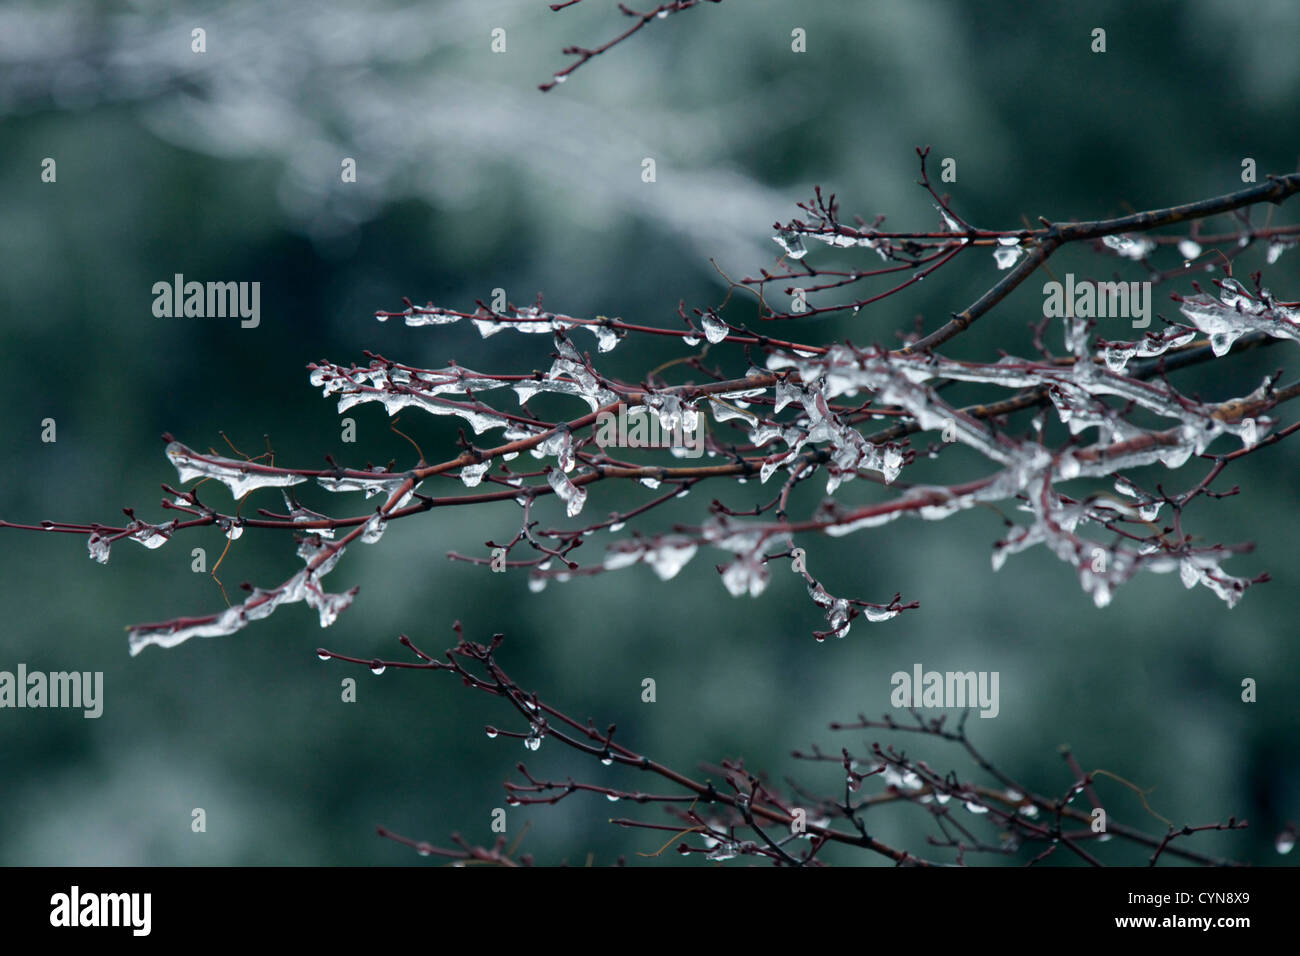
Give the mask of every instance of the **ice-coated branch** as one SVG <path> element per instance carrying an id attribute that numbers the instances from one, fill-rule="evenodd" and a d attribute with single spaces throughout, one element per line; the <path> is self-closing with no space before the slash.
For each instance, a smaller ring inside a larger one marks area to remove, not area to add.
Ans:
<path id="1" fill-rule="evenodd" d="M 760 597 L 778 566 L 802 575 L 813 609 L 828 622 L 814 637 L 845 637 L 856 619 L 879 623 L 916 608 L 926 595 L 840 595 L 802 559 L 818 537 L 864 533 L 903 516 L 940 521 L 975 507 L 1017 510 L 1029 516 L 992 545 L 994 570 L 1019 551 L 1040 545 L 1074 570 L 1084 591 L 1101 607 L 1137 572 L 1177 573 L 1185 587 L 1207 587 L 1230 607 L 1268 574 L 1233 575 L 1223 565 L 1250 545 L 1203 542 L 1183 524 L 1191 500 L 1229 496 L 1213 486 L 1231 463 L 1294 433 L 1272 415 L 1297 392 L 1273 374 L 1247 395 L 1192 396 L 1174 384 L 1177 372 L 1271 344 L 1300 342 L 1300 309 L 1266 288 L 1258 272 L 1246 281 L 1229 275 L 1170 294 L 1186 324 L 1169 321 L 1133 339 L 1095 335 L 1099 321 L 1066 313 L 1033 324 L 1032 354 L 981 361 L 946 357 L 934 348 L 992 310 L 1058 246 L 1089 241 L 1095 255 L 1145 262 L 1175 250 L 1188 270 L 1210 236 L 1239 250 L 1268 234 L 1270 260 L 1293 226 L 1254 230 L 1243 208 L 1260 200 L 1280 203 L 1300 187 L 1300 175 L 1286 176 L 1222 197 L 1101 221 L 1002 231 L 976 229 L 932 187 L 921 149 L 922 181 L 944 225 L 935 233 L 887 233 L 874 223 L 842 224 L 834 196 L 816 195 L 777 237 L 789 262 L 815 276 L 804 240 L 817 239 L 845 254 L 866 245 L 890 265 L 874 273 L 853 273 L 849 282 L 904 266 L 918 276 L 977 244 L 992 248 L 996 281 L 974 304 L 928 336 L 917 331 L 896 348 L 770 336 L 738 319 L 739 299 L 678 313 L 662 325 L 566 315 L 535 304 L 458 310 L 431 304 L 375 313 L 381 323 L 398 319 L 418 334 L 444 334 L 448 325 L 469 325 L 485 339 L 513 331 L 551 352 L 547 371 L 421 368 L 366 351 L 367 365 L 312 362 L 308 380 L 344 414 L 360 404 L 380 404 L 389 416 L 413 412 L 461 422 L 460 439 L 431 460 L 347 467 L 304 468 L 198 450 L 166 435 L 166 455 L 187 491 L 164 485 L 163 508 L 180 516 L 152 523 L 126 508 L 127 523 L 0 522 L 0 527 L 84 535 L 91 558 L 106 564 L 114 544 L 127 538 L 153 550 L 192 528 L 218 526 L 233 543 L 247 531 L 292 533 L 302 567 L 276 586 L 254 587 L 239 605 L 131 628 L 130 650 L 232 633 L 290 603 L 307 603 L 326 627 L 357 598 L 356 588 L 327 593 L 321 583 L 354 544 L 379 544 L 389 523 L 449 507 L 518 508 L 517 531 L 479 553 L 449 549 L 452 560 L 528 572 L 531 587 L 646 565 L 663 582 L 682 574 L 701 553 L 730 596 Z M 631 381 L 607 372 L 605 355 L 643 338 L 676 343 L 682 356 Z M 941 484 L 911 481 L 914 466 L 960 443 L 991 465 Z M 747 485 L 740 505 L 715 495 L 698 519 L 665 527 L 656 515 L 698 488 Z M 1199 458 L 1210 468 L 1181 492 L 1150 484 L 1140 469 L 1184 470 Z M 589 521 L 610 482 L 642 485 L 644 496 Z M 376 507 L 346 515 L 301 499 L 376 498 Z M 958 407 L 944 397 L 953 382 L 983 389 L 981 401 Z M 764 287 L 778 276 L 766 270 L 754 284 L 761 318 L 799 318 L 764 307 Z M 538 502 L 554 495 L 567 521 L 553 526 L 539 516 Z M 1194 229 L 1181 237 L 1142 236 L 1144 230 L 1188 221 Z M 1238 232 L 1200 231 L 1202 220 L 1227 212 Z M 284 509 L 244 508 L 245 501 L 274 490 Z M 225 509 L 209 491 L 222 485 L 238 505 Z M 1048 345 L 1052 324 L 1060 330 L 1063 352 Z M 876 301 L 911 286 L 909 279 L 870 299 Z M 574 405 L 563 418 L 538 409 Z M 1027 429 L 1011 430 L 1012 417 L 1024 413 Z M 756 504 L 747 491 L 767 486 Z M 819 501 L 809 489 L 824 479 Z"/>

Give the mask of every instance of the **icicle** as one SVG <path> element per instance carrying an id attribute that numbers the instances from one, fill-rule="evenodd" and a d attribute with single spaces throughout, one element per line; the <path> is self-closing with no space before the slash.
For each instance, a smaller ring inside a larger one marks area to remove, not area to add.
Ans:
<path id="1" fill-rule="evenodd" d="M 565 472 L 557 468 L 551 468 L 548 473 L 548 481 L 556 494 L 566 505 L 566 512 L 569 517 L 575 517 L 581 512 L 587 497 L 586 489 L 575 485 L 568 477 Z"/>

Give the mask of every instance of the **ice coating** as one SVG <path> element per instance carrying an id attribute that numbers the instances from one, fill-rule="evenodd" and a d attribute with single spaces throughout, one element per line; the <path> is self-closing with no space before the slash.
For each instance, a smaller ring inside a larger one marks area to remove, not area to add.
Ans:
<path id="1" fill-rule="evenodd" d="M 698 545 L 688 537 L 680 535 L 666 535 L 651 540 L 633 539 L 618 542 L 608 547 L 601 564 L 605 570 L 618 570 L 639 563 L 650 565 L 661 581 L 670 580 L 678 574 L 698 551 Z"/>
<path id="2" fill-rule="evenodd" d="M 1226 354 L 1240 337 L 1250 332 L 1262 332 L 1272 337 L 1300 342 L 1300 311 L 1250 297 L 1234 278 L 1222 279 L 1221 295 L 1217 298 L 1205 293 L 1184 297 L 1179 307 L 1181 313 L 1199 330 L 1208 335 L 1215 355 L 1220 356 Z"/>
<path id="3" fill-rule="evenodd" d="M 487 461 L 464 466 L 460 470 L 460 479 L 466 488 L 473 488 L 478 486 L 481 482 L 484 476 L 491 466 L 491 462 Z"/>
<path id="4" fill-rule="evenodd" d="M 1271 425 L 1266 419 L 1236 421 L 1219 405 L 1190 400 L 1162 381 L 1144 382 L 1125 374 L 1131 360 L 1158 357 L 1208 333 L 1216 354 L 1224 354 L 1241 335 L 1259 332 L 1300 342 L 1300 316 L 1262 290 L 1254 296 L 1230 278 L 1220 283 L 1220 296 L 1194 295 L 1180 301 L 1189 324 L 1089 349 L 1090 323 L 1066 317 L 1066 345 L 1074 360 L 1027 360 L 1007 355 L 990 364 L 834 344 L 827 350 L 760 343 L 748 363 L 755 388 L 665 386 L 655 377 L 634 387 L 664 428 L 694 430 L 703 404 L 732 441 L 743 435 L 763 452 L 737 449 L 754 463 L 762 483 L 789 467 L 792 482 L 824 468 L 828 496 L 861 476 L 893 483 L 922 449 L 864 435 L 863 423 L 882 420 L 908 431 L 940 432 L 1000 466 L 992 479 L 967 493 L 914 485 L 883 504 L 819 513 L 826 535 L 839 536 L 882 525 L 904 515 L 927 521 L 941 520 L 983 503 L 1009 502 L 1031 515 L 1028 526 L 1013 529 L 995 551 L 994 562 L 1038 543 L 1077 569 L 1084 590 L 1103 607 L 1119 585 L 1139 570 L 1178 571 L 1187 586 L 1206 586 L 1231 606 L 1250 583 L 1221 571 L 1228 553 L 1097 544 L 1075 534 L 1077 529 L 1118 520 L 1159 521 L 1165 501 L 1136 490 L 1120 505 L 1068 498 L 1056 486 L 1152 464 L 1176 468 L 1226 434 L 1253 444 Z M 367 368 L 313 365 L 310 380 L 345 411 L 363 402 L 380 402 L 391 415 L 410 407 L 465 419 L 476 433 L 502 427 L 508 441 L 544 437 L 530 452 L 550 462 L 544 475 L 571 518 L 580 515 L 588 494 L 577 451 L 583 446 L 567 427 L 529 425 L 530 408 L 511 417 L 480 402 L 478 394 L 510 388 L 522 405 L 541 392 L 579 397 L 593 410 L 629 400 L 628 385 L 605 379 L 571 339 L 575 325 L 588 328 L 603 353 L 618 342 L 613 320 L 585 323 L 532 308 L 504 316 L 483 309 L 471 316 L 414 307 L 404 315 L 410 325 L 442 325 L 470 318 L 485 338 L 509 327 L 526 334 L 551 333 L 556 351 L 550 369 L 528 377 L 484 374 L 458 366 L 420 370 L 376 359 Z M 768 586 L 770 551 L 781 533 L 769 522 L 723 521 L 708 524 L 698 539 L 686 534 L 613 545 L 602 563 L 608 571 L 644 562 L 664 581 L 673 578 L 705 545 L 730 552 L 719 577 L 729 594 L 757 596 Z M 935 385 L 954 381 L 1040 391 L 1029 397 L 1044 406 L 1030 437 L 1014 437 L 949 403 Z M 331 621 L 351 600 L 350 595 L 326 595 L 311 578 L 262 595 L 263 601 L 189 624 L 134 636 L 146 644 L 225 633 L 290 598 L 306 601 Z M 213 476 L 239 497 L 258 487 L 299 485 L 306 477 L 251 462 L 200 454 L 173 442 L 167 452 L 184 480 Z M 892 606 L 858 607 L 812 582 L 808 590 L 836 636 L 844 636 L 852 616 L 885 621 L 900 612 Z M 776 239 L 794 259 L 806 254 L 808 238 L 839 248 L 868 245 L 887 258 L 887 241 L 829 225 L 821 232 L 783 231 Z M 339 471 L 316 478 L 328 490 L 392 496 L 410 476 L 375 470 L 373 476 Z M 126 536 L 151 549 L 167 541 L 169 527 L 135 522 L 130 528 L 91 533 L 86 546 L 93 560 L 107 561 L 112 540 Z M 1044 447 L 1043 419 L 1054 411 L 1079 443 L 1056 454 Z M 699 334 L 711 344 L 724 343 L 730 328 L 712 309 L 699 316 Z M 1111 250 L 1136 261 L 1153 251 L 1148 240 L 1123 236 L 1105 240 Z M 1024 254 L 1019 238 L 1000 237 L 992 252 L 999 269 L 1012 268 Z M 485 481 L 491 462 L 474 461 L 451 473 L 470 489 Z M 389 517 L 375 512 L 357 534 L 364 543 L 380 541 Z M 1135 407 L 1171 424 L 1148 430 L 1124 419 Z M 530 588 L 571 577 L 572 568 L 542 569 Z M 327 521 L 285 497 L 292 522 Z M 940 209 L 952 241 L 966 241 L 965 228 Z M 503 473 L 525 504 L 539 490 Z M 686 494 L 691 481 L 674 480 L 669 493 Z M 710 443 L 709 453 L 726 461 L 727 446 Z M 243 525 L 217 521 L 233 540 Z M 654 489 L 662 478 L 641 475 L 641 484 Z M 751 366 L 766 352 L 768 372 Z M 598 525 L 616 533 L 623 520 Z M 753 480 L 748 465 L 739 480 Z M 1081 441 L 1095 427 L 1092 444 Z"/>
<path id="5" fill-rule="evenodd" d="M 772 237 L 773 241 L 777 243 L 791 259 L 797 260 L 802 258 L 808 253 L 800 234 L 789 230 L 782 230 Z"/>
<path id="6" fill-rule="evenodd" d="M 160 625 L 146 625 L 132 628 L 128 635 L 130 655 L 134 656 L 151 644 L 165 648 L 174 647 L 194 637 L 224 636 L 237 632 L 252 622 L 266 618 L 283 604 L 303 602 L 318 612 L 320 627 L 327 627 L 334 623 L 340 613 L 352 604 L 358 589 L 354 588 L 339 594 L 327 593 L 320 586 L 319 579 L 332 570 L 344 550 L 334 545 L 327 546 L 313 536 L 304 540 L 298 552 L 309 564 L 280 587 L 269 590 L 255 588 L 244 602 L 230 607 L 218 614 L 189 621 L 184 619 Z M 314 569 L 309 563 L 318 558 L 325 547 L 334 549 Z"/>
<path id="7" fill-rule="evenodd" d="M 1177 349 L 1189 344 L 1195 339 L 1197 330 L 1181 326 L 1173 326 L 1167 330 L 1150 332 L 1141 340 L 1134 342 L 1111 342 L 1099 353 L 1110 371 L 1121 374 L 1126 371 L 1128 361 L 1135 357 L 1140 358 L 1153 358 L 1164 354 L 1171 349 Z"/>
<path id="8" fill-rule="evenodd" d="M 617 346 L 618 338 L 616 332 L 605 324 L 602 316 L 595 321 L 584 321 L 543 311 L 534 306 L 528 309 L 516 311 L 513 316 L 500 315 L 480 308 L 470 318 L 484 339 L 508 328 L 526 334 L 544 333 L 576 328 L 586 329 L 595 337 L 598 350 L 604 354 Z M 409 306 L 402 314 L 406 325 L 414 327 L 446 325 L 458 322 L 466 316 L 454 311 L 429 305 L 422 307 Z M 387 321 L 388 315 L 380 313 L 375 316 L 381 322 Z"/>
<path id="9" fill-rule="evenodd" d="M 130 629 L 128 636 L 130 655 L 135 656 L 150 644 L 165 648 L 174 647 L 194 637 L 226 636 L 242 629 L 252 622 L 266 618 L 282 605 L 303 602 L 317 611 L 321 628 L 332 626 L 340 613 L 351 605 L 358 591 L 356 586 L 343 593 L 326 593 L 318 582 L 337 565 L 345 548 L 322 540 L 320 536 L 313 534 L 305 537 L 299 542 L 297 553 L 306 566 L 281 586 L 271 589 L 254 588 L 244 602 L 227 608 L 218 614 L 192 619 L 181 619 L 163 624 L 138 626 Z"/>
<path id="10" fill-rule="evenodd" d="M 554 456 L 560 468 L 566 473 L 572 471 L 576 464 L 576 459 L 574 455 L 572 432 L 567 428 L 560 428 L 535 446 L 534 451 L 535 457 L 541 457 Z"/>
<path id="11" fill-rule="evenodd" d="M 1010 554 L 1039 543 L 1079 569 L 1081 586 L 1100 607 L 1108 604 L 1115 589 L 1140 569 L 1167 573 L 1179 564 L 1165 551 L 1143 552 L 1121 548 L 1102 549 L 1102 559 L 1093 554 L 1100 546 L 1072 534 L 1077 522 L 1102 520 L 1098 511 L 1066 505 L 1051 484 L 1087 477 L 1103 477 L 1119 470 L 1158 463 L 1173 469 L 1205 450 L 1218 435 L 1233 434 L 1246 446 L 1271 426 L 1266 419 L 1236 422 L 1217 414 L 1216 407 L 1187 399 L 1164 384 L 1137 381 L 1087 359 L 1059 367 L 1007 357 L 994 364 L 961 363 L 930 356 L 896 356 L 876 350 L 859 351 L 836 345 L 823 357 L 803 357 L 777 351 L 768 357 L 769 369 L 797 369 L 804 383 L 807 432 L 791 441 L 792 452 L 766 461 L 760 472 L 762 480 L 793 459 L 804 442 L 829 442 L 833 460 L 847 464 L 856 441 L 829 410 L 826 399 L 867 388 L 884 404 L 900 406 L 925 430 L 948 429 L 952 437 L 1005 467 L 990 484 L 968 495 L 934 500 L 946 491 L 914 487 L 904 497 L 925 502 L 917 508 L 870 510 L 836 516 L 824 530 L 828 536 L 840 536 L 889 523 L 903 513 L 934 521 L 978 503 L 1027 495 L 1033 524 L 1013 531 L 994 551 L 995 569 Z M 940 378 L 983 382 L 1015 389 L 1046 385 L 1051 402 L 1074 434 L 1098 426 L 1102 441 L 1055 457 L 1040 445 L 995 434 L 942 401 L 925 382 Z M 1225 554 L 1195 559 L 1207 567 L 1191 581 L 1206 586 L 1232 607 L 1250 582 L 1223 574 L 1218 562 Z M 1175 422 L 1172 428 L 1150 432 L 1121 419 L 1118 411 L 1100 400 L 1110 395 Z M 1142 350 L 1156 353 L 1190 341 L 1189 330 L 1176 329 L 1148 339 Z M 1131 514 L 1149 522 L 1159 516 L 1159 501 L 1141 500 Z M 1222 404 L 1226 407 L 1262 399 L 1265 385 L 1249 396 Z M 836 487 L 833 468 L 829 491 Z"/>
<path id="12" fill-rule="evenodd" d="M 324 593 L 315 579 L 303 570 L 281 587 L 271 591 L 257 589 L 241 604 L 232 606 L 211 619 L 188 625 L 179 623 L 131 628 L 128 636 L 130 653 L 133 657 L 150 644 L 170 649 L 194 637 L 224 636 L 237 632 L 252 622 L 267 617 L 280 605 L 303 601 L 318 612 L 321 626 L 326 627 L 334 623 L 339 613 L 349 607 L 358 591 L 355 587 L 341 594 Z"/>
<path id="13" fill-rule="evenodd" d="M 165 449 L 165 453 L 177 470 L 180 482 L 184 483 L 197 478 L 212 478 L 227 486 L 236 500 L 251 491 L 266 487 L 289 487 L 306 481 L 306 477 L 286 473 L 252 462 L 226 458 L 214 455 L 201 455 L 177 441 L 170 441 Z"/>
<path id="14" fill-rule="evenodd" d="M 368 499 L 380 494 L 391 496 L 405 483 L 409 476 L 405 474 L 394 474 L 377 468 L 374 472 L 375 478 L 359 474 L 319 475 L 316 480 L 319 486 L 328 491 L 337 493 L 363 491 Z M 410 500 L 409 491 L 396 506 L 400 506 Z"/>

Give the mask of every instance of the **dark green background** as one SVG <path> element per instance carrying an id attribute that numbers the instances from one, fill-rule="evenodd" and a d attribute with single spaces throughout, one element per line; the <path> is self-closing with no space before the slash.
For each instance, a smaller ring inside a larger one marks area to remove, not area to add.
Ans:
<path id="1" fill-rule="evenodd" d="M 1234 191 L 1245 155 L 1264 173 L 1295 169 L 1300 9 L 1290 1 L 1086 4 L 729 0 L 656 23 L 546 96 L 536 91 L 569 43 L 595 44 L 625 27 L 603 0 L 552 15 L 542 0 L 453 0 L 428 4 L 7 4 L 0 7 L 0 518 L 115 522 L 123 505 L 158 520 L 159 482 L 177 479 L 162 453 L 164 429 L 197 448 L 219 444 L 218 429 L 249 452 L 269 433 L 283 464 L 410 460 L 377 405 L 358 408 L 359 445 L 342 445 L 334 405 L 307 384 L 307 361 L 363 361 L 363 348 L 412 364 L 522 372 L 548 365 L 548 337 L 378 325 L 372 315 L 409 297 L 465 309 L 496 287 L 564 312 L 668 325 L 676 307 L 717 305 L 726 291 L 709 258 L 735 276 L 775 265 L 770 229 L 818 184 L 839 194 L 844 216 L 888 214 L 895 228 L 933 228 L 937 217 L 916 180 L 915 145 L 958 159 L 955 207 L 980 226 L 1008 228 L 1038 216 L 1094 218 Z M 504 777 L 524 757 L 536 773 L 636 787 L 645 781 L 585 762 L 550 741 L 535 754 L 481 729 L 489 721 L 520 730 L 501 705 L 438 674 L 353 671 L 315 659 L 318 644 L 358 656 L 397 655 L 402 631 L 433 652 L 450 645 L 455 618 L 476 638 L 505 631 L 504 666 L 576 717 L 618 722 L 623 741 L 682 769 L 729 756 L 832 792 L 843 782 L 838 768 L 795 765 L 787 752 L 816 740 L 837 751 L 828 721 L 888 710 L 889 674 L 910 667 L 1001 672 L 1001 717 L 971 722 L 979 746 L 1025 785 L 1057 794 L 1071 782 L 1056 746 L 1069 742 L 1082 762 L 1154 788 L 1151 805 L 1178 823 L 1249 817 L 1247 833 L 1197 836 L 1200 849 L 1274 864 L 1273 837 L 1298 811 L 1295 442 L 1246 458 L 1222 481 L 1244 494 L 1191 509 L 1187 521 L 1209 540 L 1259 542 L 1227 570 L 1274 575 L 1231 612 L 1205 588 L 1185 592 L 1175 575 L 1137 577 L 1099 612 L 1066 567 L 1039 548 L 989 570 L 1000 519 L 985 510 L 809 543 L 809 567 L 833 592 L 884 601 L 897 589 L 922 608 L 819 647 L 809 633 L 823 624 L 795 576 L 778 572 L 760 600 L 730 598 L 703 552 L 669 585 L 642 566 L 529 594 L 523 574 L 494 575 L 444 557 L 515 533 L 515 506 L 449 510 L 392 525 L 379 547 L 354 546 L 325 586 L 362 588 L 357 602 L 329 632 L 300 604 L 236 635 L 128 657 L 124 625 L 223 607 L 216 585 L 188 569 L 191 546 L 220 552 L 219 532 L 190 534 L 155 552 L 122 542 L 106 567 L 90 562 L 80 536 L 0 532 L 0 669 L 103 670 L 106 713 L 0 710 L 0 862 L 7 864 L 413 863 L 411 852 L 374 836 L 376 824 L 441 844 L 453 829 L 485 844 Z M 610 828 L 606 800 L 578 794 L 555 808 L 511 809 L 508 826 L 542 862 L 605 862 L 659 846 L 658 835 Z M 889 342 L 920 313 L 931 329 L 998 278 L 983 254 L 858 317 L 783 330 L 811 341 Z M 262 326 L 243 331 L 235 320 L 153 318 L 151 286 L 180 272 L 193 279 L 262 282 Z M 1023 355 L 1041 302 L 1032 282 L 951 348 L 954 356 L 987 359 L 998 346 Z M 251 530 L 230 549 L 221 578 L 274 586 L 300 566 L 286 537 Z M 1244 394 L 1293 356 L 1289 343 L 1179 378 L 1209 399 Z M 922 851 L 926 816 L 903 808 L 868 819 L 876 836 Z M 678 352 L 628 340 L 601 366 L 632 379 Z M 749 507 L 745 489 L 702 486 L 658 521 L 699 520 L 712 497 Z M 1161 831 L 1126 789 L 1099 785 L 1113 819 Z M 1280 298 L 1300 299 L 1299 251 L 1267 272 Z M 455 434 L 447 424 L 406 417 L 431 459 Z M 937 766 L 975 772 L 962 753 L 903 740 Z M 601 487 L 584 520 L 649 494 Z M 306 503 L 359 514 L 362 498 L 305 493 Z M 1060 255 L 1056 274 L 1098 267 L 1088 254 Z M 984 473 L 979 462 L 954 457 L 949 480 Z M 341 677 L 358 677 L 359 703 L 339 702 Z M 341 157 L 357 158 L 359 183 L 339 182 Z M 1259 703 L 1240 703 L 1239 682 L 1258 679 Z M 791 28 L 807 29 L 808 53 L 790 53 Z M 507 29 L 508 53 L 489 52 L 490 30 Z M 1108 52 L 1088 52 L 1095 26 L 1108 30 Z M 194 26 L 207 29 L 207 54 L 189 52 Z M 40 443 L 44 417 L 58 420 L 58 443 Z M 57 184 L 39 181 L 45 156 L 58 160 Z M 207 833 L 190 832 L 191 808 L 207 810 Z M 1243 256 L 1238 275 L 1263 265 L 1262 247 Z M 658 703 L 640 703 L 645 676 L 657 679 Z M 843 496 L 856 502 L 880 491 L 858 481 Z M 656 158 L 658 182 L 640 182 L 644 156 Z M 1191 484 L 1205 466 L 1193 465 L 1169 486 Z M 1145 859 L 1111 844 L 1114 861 Z M 248 502 L 276 508 L 275 491 Z"/>

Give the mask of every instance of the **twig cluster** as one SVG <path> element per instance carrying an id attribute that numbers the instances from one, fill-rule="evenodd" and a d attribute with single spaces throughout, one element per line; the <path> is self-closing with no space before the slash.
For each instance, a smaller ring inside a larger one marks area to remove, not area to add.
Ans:
<path id="1" fill-rule="evenodd" d="M 895 736 L 914 735 L 959 746 L 989 780 L 981 784 L 952 770 L 943 772 L 897 746 L 870 742 L 861 751 L 844 745 L 835 755 L 816 746 L 791 754 L 842 781 L 835 789 L 818 789 L 788 778 L 779 786 L 738 759 L 703 765 L 704 779 L 679 771 L 615 739 L 616 725 L 600 727 L 592 719 L 582 723 L 509 677 L 497 660 L 502 634 L 483 644 L 463 639 L 459 622 L 454 626 L 459 642 L 439 659 L 425 653 L 403 634 L 399 639 L 416 660 L 360 659 L 320 648 L 319 657 L 367 666 L 378 673 L 391 668 L 450 672 L 467 688 L 506 699 L 527 730 L 485 727 L 488 737 L 519 740 L 533 753 L 550 740 L 608 767 L 628 767 L 642 772 L 662 790 L 623 789 L 606 783 L 539 776 L 521 762 L 516 767 L 520 779 L 505 782 L 509 806 L 553 805 L 577 794 L 602 796 L 609 802 L 662 806 L 667 818 L 613 817 L 609 823 L 659 835 L 641 856 L 658 856 L 674 844 L 677 852 L 717 862 L 746 857 L 784 866 L 820 866 L 822 849 L 835 844 L 881 856 L 900 866 L 965 865 L 971 856 L 996 855 L 1035 865 L 1060 852 L 1091 866 L 1104 866 L 1102 845 L 1111 841 L 1148 848 L 1150 867 L 1167 855 L 1197 865 L 1230 865 L 1227 861 L 1191 849 L 1176 841 L 1202 831 L 1246 829 L 1246 820 L 1178 827 L 1148 806 L 1144 790 L 1107 770 L 1084 771 L 1070 750 L 1061 750 L 1071 780 L 1059 795 L 1035 794 L 999 768 L 974 746 L 966 731 L 967 710 L 953 728 L 944 717 L 928 718 L 910 709 L 911 721 L 899 723 L 891 716 L 830 725 L 835 732 L 876 731 Z M 1074 804 L 1081 794 L 1092 811 L 1102 806 L 1096 789 L 1101 780 L 1113 781 L 1138 793 L 1148 814 L 1165 824 L 1165 832 L 1152 834 L 1109 817 L 1099 830 L 1093 813 Z M 890 808 L 904 805 L 928 814 L 934 827 L 925 856 L 890 845 L 871 835 L 876 821 Z M 401 837 L 381 828 L 380 833 L 420 852 L 456 861 L 516 865 L 500 839 L 494 848 L 475 847 L 454 836 L 455 850 Z"/>
<path id="2" fill-rule="evenodd" d="M 644 11 L 638 11 L 621 2 L 617 3 L 618 11 L 633 21 L 628 29 L 602 44 L 593 48 L 572 45 L 563 50 L 564 55 L 575 57 L 575 61 L 568 66 L 555 72 L 552 79 L 539 85 L 539 89 L 545 92 L 566 81 L 568 76 L 593 58 L 610 50 L 635 34 L 652 22 L 697 6 L 704 2 L 720 3 L 724 0 L 669 0 Z M 550 4 L 550 9 L 556 12 L 575 6 L 583 0 L 561 0 Z"/>

